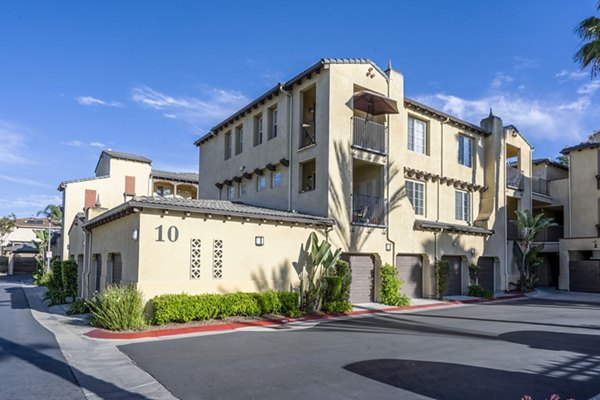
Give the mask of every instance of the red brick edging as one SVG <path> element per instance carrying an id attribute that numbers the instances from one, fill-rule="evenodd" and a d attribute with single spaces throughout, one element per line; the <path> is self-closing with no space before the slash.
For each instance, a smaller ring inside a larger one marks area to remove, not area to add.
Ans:
<path id="1" fill-rule="evenodd" d="M 449 306 L 463 304 L 470 304 L 513 299 L 525 297 L 523 294 L 489 298 L 459 301 L 452 301 L 422 305 L 363 310 L 337 314 L 326 314 L 315 316 L 308 316 L 297 318 L 285 318 L 274 320 L 259 320 L 240 323 L 187 327 L 167 329 L 160 329 L 137 332 L 115 332 L 102 329 L 94 329 L 87 332 L 83 335 L 97 339 L 120 339 L 124 340 L 145 338 L 160 337 L 196 333 L 226 331 L 250 327 L 263 327 L 283 325 L 292 322 L 298 322 L 360 315 L 381 313 L 410 310 Z"/>

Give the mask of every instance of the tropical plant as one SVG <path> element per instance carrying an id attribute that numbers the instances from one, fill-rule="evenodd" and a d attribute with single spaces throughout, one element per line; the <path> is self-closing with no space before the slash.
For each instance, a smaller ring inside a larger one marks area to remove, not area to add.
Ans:
<path id="1" fill-rule="evenodd" d="M 49 219 L 54 223 L 60 223 L 62 220 L 62 211 L 60 206 L 52 204 L 48 204 L 45 209 L 38 212 L 37 214 L 38 216 L 42 215 Z"/>
<path id="2" fill-rule="evenodd" d="M 10 214 L 10 215 L 0 218 L 0 237 L 5 235 L 6 234 L 10 233 L 15 226 L 16 224 L 16 217 L 14 213 Z"/>
<path id="3" fill-rule="evenodd" d="M 96 294 L 92 299 L 87 302 L 91 315 L 89 321 L 91 325 L 105 328 L 111 330 L 139 330 L 146 327 L 147 323 L 144 317 L 144 303 L 142 293 L 132 285 L 127 286 L 109 285 L 101 292 Z"/>
<path id="4" fill-rule="evenodd" d="M 449 273 L 449 262 L 445 260 L 438 260 L 434 265 L 435 292 L 435 297 L 441 300 L 443 297 L 443 293 L 447 290 L 449 283 L 448 279 Z"/>
<path id="5" fill-rule="evenodd" d="M 479 274 L 480 268 L 477 264 L 471 262 L 468 268 L 470 284 L 473 285 L 478 285 Z"/>
<path id="6" fill-rule="evenodd" d="M 600 18 L 595 16 L 591 16 L 579 23 L 575 29 L 576 34 L 582 39 L 582 44 L 578 51 L 574 54 L 574 60 L 580 65 L 582 69 L 591 65 L 591 77 L 595 78 L 600 70 Z M 600 1 L 598 1 L 597 8 L 600 12 Z"/>
<path id="7" fill-rule="evenodd" d="M 37 249 L 37 253 L 35 257 L 38 266 L 38 270 L 40 269 L 43 271 L 37 271 L 37 273 L 47 273 L 49 268 L 45 261 L 46 261 L 46 252 L 50 249 L 48 248 L 49 232 L 46 230 L 34 230 L 35 236 L 36 234 L 36 239 L 33 243 Z"/>
<path id="8" fill-rule="evenodd" d="M 521 234 L 521 240 L 513 242 L 513 255 L 519 271 L 519 277 L 516 283 L 511 283 L 522 291 L 533 289 L 534 285 L 537 280 L 537 272 L 542 263 L 539 254 L 543 248 L 543 244 L 534 244 L 535 239 L 538 234 L 549 226 L 554 226 L 553 219 L 545 216 L 542 212 L 534 217 L 530 209 L 526 209 L 524 212 L 516 211 L 518 228 Z"/>
<path id="9" fill-rule="evenodd" d="M 328 276 L 333 272 L 332 270 L 339 258 L 341 248 L 332 252 L 331 244 L 324 240 L 320 244 L 316 232 L 312 232 L 309 237 L 310 249 L 308 262 L 303 269 L 301 283 L 301 308 L 307 312 L 313 312 L 318 310 L 321 306 L 323 291 L 323 277 Z"/>

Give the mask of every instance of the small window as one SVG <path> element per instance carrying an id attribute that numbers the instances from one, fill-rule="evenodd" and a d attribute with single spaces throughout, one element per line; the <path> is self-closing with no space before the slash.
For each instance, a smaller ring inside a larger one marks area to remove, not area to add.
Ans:
<path id="1" fill-rule="evenodd" d="M 281 186 L 281 184 L 282 176 L 281 171 L 276 171 L 272 172 L 272 181 L 271 185 L 273 189 L 274 188 Z"/>
<path id="2" fill-rule="evenodd" d="M 237 188 L 233 185 L 228 187 L 228 200 L 231 200 L 236 198 L 237 196 Z"/>
<path id="3" fill-rule="evenodd" d="M 424 183 L 411 181 L 406 181 L 406 190 L 407 196 L 413 207 L 414 211 L 416 215 L 425 216 L 425 187 Z"/>
<path id="4" fill-rule="evenodd" d="M 242 153 L 243 149 L 243 126 L 241 125 L 235 128 L 235 155 Z"/>
<path id="5" fill-rule="evenodd" d="M 427 144 L 427 124 L 423 121 L 409 116 L 408 121 L 408 149 L 415 152 L 422 154 L 426 154 Z"/>
<path id="6" fill-rule="evenodd" d="M 254 118 L 254 146 L 257 146 L 263 143 L 263 120 L 262 113 Z"/>
<path id="7" fill-rule="evenodd" d="M 313 160 L 305 162 L 300 165 L 301 183 L 301 187 L 300 192 L 307 192 L 315 190 L 316 186 L 316 164 L 314 158 Z"/>
<path id="8" fill-rule="evenodd" d="M 473 140 L 469 137 L 462 135 L 458 135 L 458 158 L 459 164 L 469 167 L 472 167 Z"/>
<path id="9" fill-rule="evenodd" d="M 262 176 L 258 176 L 257 181 L 257 191 L 263 191 L 267 186 L 267 177 L 263 175 Z"/>
<path id="10" fill-rule="evenodd" d="M 239 187 L 239 191 L 240 195 L 241 196 L 245 195 L 247 191 L 247 184 L 245 183 L 240 183 Z"/>
<path id="11" fill-rule="evenodd" d="M 97 199 L 96 190 L 85 189 L 84 206 L 84 208 L 87 208 L 94 207 Z"/>
<path id="12" fill-rule="evenodd" d="M 470 213 L 471 206 L 470 197 L 470 193 L 462 191 L 455 191 L 455 216 L 456 220 L 459 220 L 469 222 L 471 218 Z"/>
<path id="13" fill-rule="evenodd" d="M 225 133 L 224 138 L 224 156 L 225 160 L 230 159 L 232 154 L 231 132 L 232 131 L 229 131 Z"/>
<path id="14" fill-rule="evenodd" d="M 172 188 L 160 185 L 156 187 L 156 193 L 158 196 L 167 197 L 171 195 L 171 189 Z"/>
<path id="15" fill-rule="evenodd" d="M 268 138 L 271 139 L 276 138 L 278 133 L 278 112 L 277 108 L 273 108 L 271 109 L 270 110 L 270 122 Z"/>
<path id="16" fill-rule="evenodd" d="M 135 176 L 125 176 L 125 193 L 134 195 L 135 193 Z"/>

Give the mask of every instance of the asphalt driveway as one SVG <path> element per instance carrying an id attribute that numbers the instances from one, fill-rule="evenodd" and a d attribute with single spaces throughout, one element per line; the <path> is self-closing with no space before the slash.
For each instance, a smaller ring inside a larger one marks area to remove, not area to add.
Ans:
<path id="1" fill-rule="evenodd" d="M 526 393 L 536 400 L 549 398 L 554 392 L 564 399 L 584 400 L 600 393 L 600 303 L 530 300 L 525 300 L 447 308 L 416 313 L 386 314 L 269 329 L 125 345 L 119 348 L 158 380 L 176 396 L 182 399 L 453 399 L 519 400 Z"/>

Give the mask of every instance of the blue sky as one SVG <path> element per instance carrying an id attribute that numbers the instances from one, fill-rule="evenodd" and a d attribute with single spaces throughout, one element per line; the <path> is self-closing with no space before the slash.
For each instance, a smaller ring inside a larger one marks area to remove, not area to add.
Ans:
<path id="1" fill-rule="evenodd" d="M 596 0 L 462 1 L 296 1 L 212 2 L 186 1 L 0 1 L 0 185 L 0 216 L 13 212 L 19 216 L 30 216 L 50 203 L 61 202 L 56 188 L 62 180 L 91 176 L 102 148 L 136 153 L 153 159 L 155 169 L 197 170 L 198 156 L 193 141 L 216 123 L 281 80 L 285 81 L 323 57 L 368 57 L 384 68 L 390 58 L 394 67 L 405 75 L 405 95 L 475 123 L 488 114 L 490 105 L 506 124 L 515 124 L 535 146 L 534 157 L 555 157 L 562 146 L 582 142 L 594 129 L 600 129 L 600 79 L 592 81 L 588 71 L 581 72 L 571 59 L 580 42 L 572 30 L 578 22 L 596 12 Z"/>

